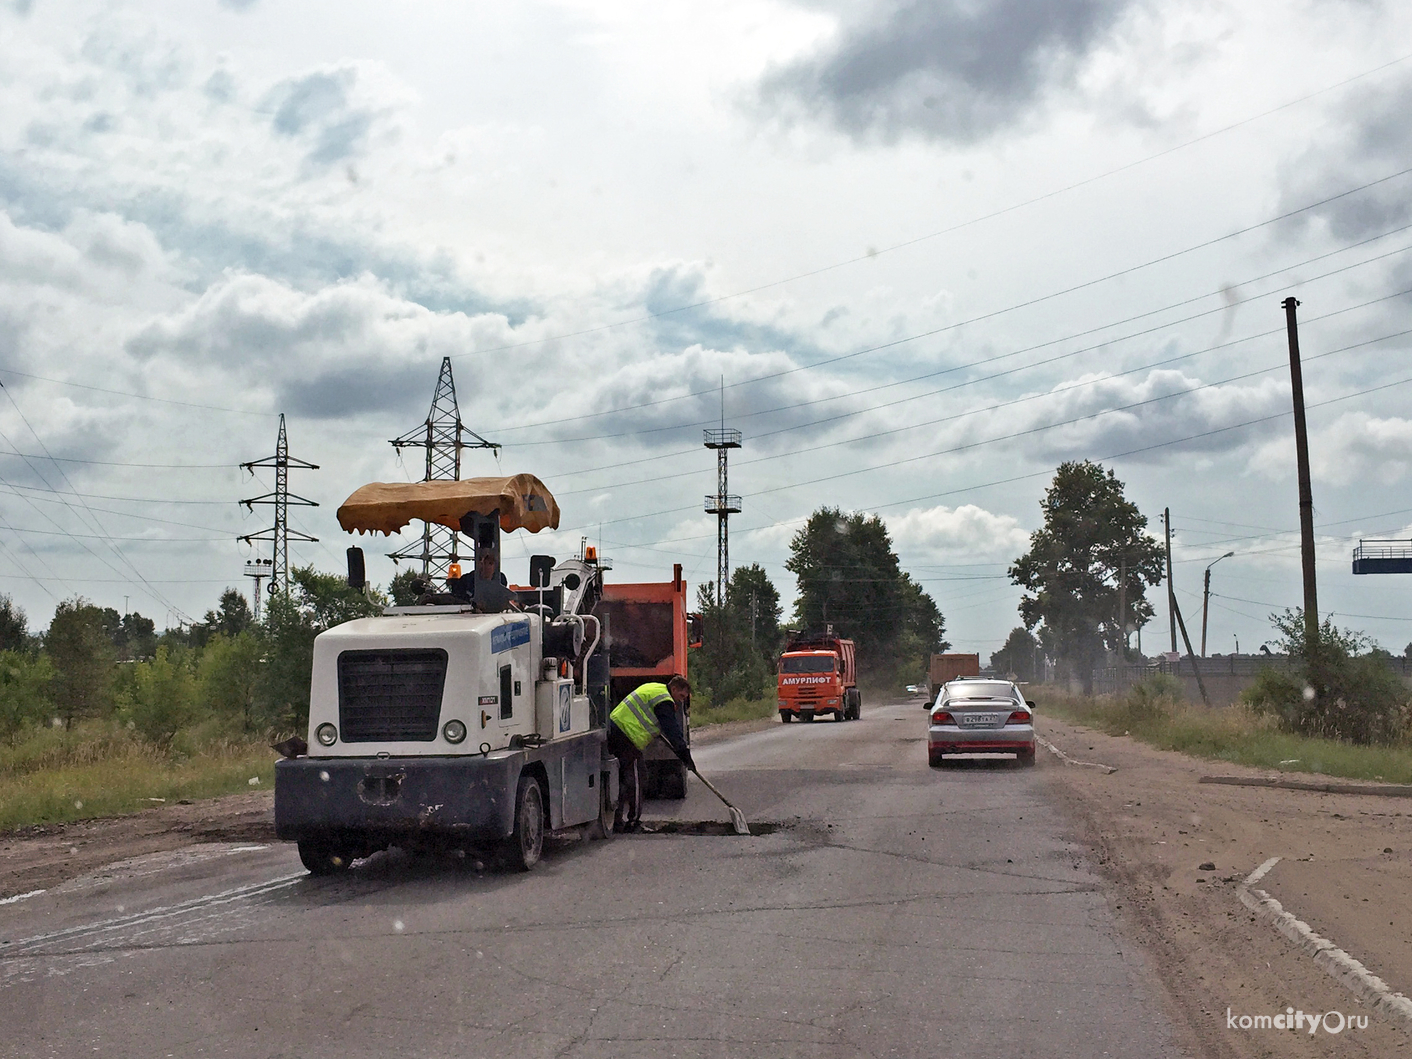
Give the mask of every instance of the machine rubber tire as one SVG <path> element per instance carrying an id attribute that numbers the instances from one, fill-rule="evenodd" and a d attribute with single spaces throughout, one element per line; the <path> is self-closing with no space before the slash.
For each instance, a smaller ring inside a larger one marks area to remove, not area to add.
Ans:
<path id="1" fill-rule="evenodd" d="M 834 711 L 834 718 L 835 722 L 843 722 L 848 719 L 847 712 L 847 708 L 843 707 Z"/>
<path id="2" fill-rule="evenodd" d="M 815 717 L 815 711 L 811 709 L 801 709 L 799 712 L 801 722 L 812 722 Z"/>
<path id="3" fill-rule="evenodd" d="M 354 858 L 345 850 L 339 848 L 326 838 L 316 837 L 299 840 L 297 844 L 299 857 L 303 865 L 314 876 L 325 876 L 337 874 L 348 871 Z"/>
<path id="4" fill-rule="evenodd" d="M 861 693 L 856 688 L 851 691 L 850 696 L 851 701 L 850 706 L 850 719 L 855 720 L 861 719 Z"/>
<path id="5" fill-rule="evenodd" d="M 502 853 L 509 866 L 518 871 L 531 871 L 541 858 L 545 830 L 543 792 L 537 780 L 530 776 L 521 775 L 517 786 L 513 833 L 503 842 Z"/>
<path id="6" fill-rule="evenodd" d="M 1036 764 L 1036 750 L 1032 750 L 1020 752 L 1017 756 L 1018 764 L 1022 767 L 1034 767 Z"/>
<path id="7" fill-rule="evenodd" d="M 605 840 L 613 838 L 616 807 L 609 796 L 609 776 L 606 772 L 599 775 L 600 793 L 600 807 L 598 817 L 587 825 L 587 837 L 591 840 Z"/>
<path id="8" fill-rule="evenodd" d="M 929 767 L 934 768 L 940 768 L 944 767 L 944 758 L 941 753 L 929 751 Z"/>
<path id="9" fill-rule="evenodd" d="M 781 723 L 790 723 L 793 721 L 794 717 L 793 711 L 787 710 L 780 710 L 779 713 Z"/>
<path id="10" fill-rule="evenodd" d="M 686 798 L 686 773 L 685 766 L 679 762 L 671 762 L 661 769 L 658 787 L 658 797 L 670 800 L 681 800 Z"/>

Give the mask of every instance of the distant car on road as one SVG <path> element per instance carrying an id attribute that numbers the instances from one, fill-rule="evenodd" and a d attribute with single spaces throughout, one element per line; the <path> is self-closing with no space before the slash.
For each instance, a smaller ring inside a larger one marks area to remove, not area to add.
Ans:
<path id="1" fill-rule="evenodd" d="M 1014 753 L 1022 766 L 1033 766 L 1037 757 L 1033 718 L 1034 703 L 1025 700 L 1018 687 L 1010 681 L 968 679 L 952 681 L 942 686 L 931 709 L 928 733 L 928 753 L 930 767 L 942 767 L 944 755 L 990 753 Z"/>

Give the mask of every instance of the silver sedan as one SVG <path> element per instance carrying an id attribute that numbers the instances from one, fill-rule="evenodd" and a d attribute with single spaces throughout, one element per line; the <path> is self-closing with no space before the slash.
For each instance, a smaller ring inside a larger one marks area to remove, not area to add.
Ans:
<path id="1" fill-rule="evenodd" d="M 1034 703 L 1026 700 L 1016 685 L 1008 681 L 965 679 L 944 684 L 931 708 L 928 735 L 929 765 L 940 768 L 944 755 L 969 754 L 1014 753 L 1021 765 L 1031 766 L 1035 763 L 1036 748 L 1033 715 Z"/>

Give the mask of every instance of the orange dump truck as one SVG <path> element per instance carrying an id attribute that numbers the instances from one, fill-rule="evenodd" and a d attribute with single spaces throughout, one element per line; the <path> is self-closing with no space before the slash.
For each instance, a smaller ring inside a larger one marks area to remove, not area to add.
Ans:
<path id="1" fill-rule="evenodd" d="M 857 720 L 861 714 L 861 698 L 857 685 L 855 646 L 853 641 L 837 637 L 831 631 L 817 635 L 795 635 L 789 639 L 778 663 L 778 689 L 777 700 L 781 722 L 789 723 L 796 717 L 809 723 L 820 713 L 831 713 L 836 720 Z"/>
<path id="2" fill-rule="evenodd" d="M 601 595 L 591 612 L 602 621 L 609 681 L 608 711 L 644 682 L 665 682 L 674 674 L 688 675 L 688 646 L 695 640 L 686 608 L 687 590 L 680 563 L 675 565 L 671 582 L 627 583 L 602 582 Z M 649 745 L 640 766 L 643 797 L 678 799 L 685 798 L 686 774 L 684 766 L 660 739 Z M 678 717 L 689 744 L 690 736 L 689 711 L 678 707 Z"/>

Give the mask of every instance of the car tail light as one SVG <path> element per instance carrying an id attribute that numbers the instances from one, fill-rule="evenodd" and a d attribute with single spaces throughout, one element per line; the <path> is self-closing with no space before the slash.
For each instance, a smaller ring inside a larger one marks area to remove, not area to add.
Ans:
<path id="1" fill-rule="evenodd" d="M 1032 720 L 1032 715 L 1026 710 L 1015 710 L 1010 715 L 1007 724 L 1029 724 Z"/>
<path id="2" fill-rule="evenodd" d="M 956 724 L 953 717 L 949 712 L 942 710 L 932 713 L 932 723 L 937 724 Z"/>

